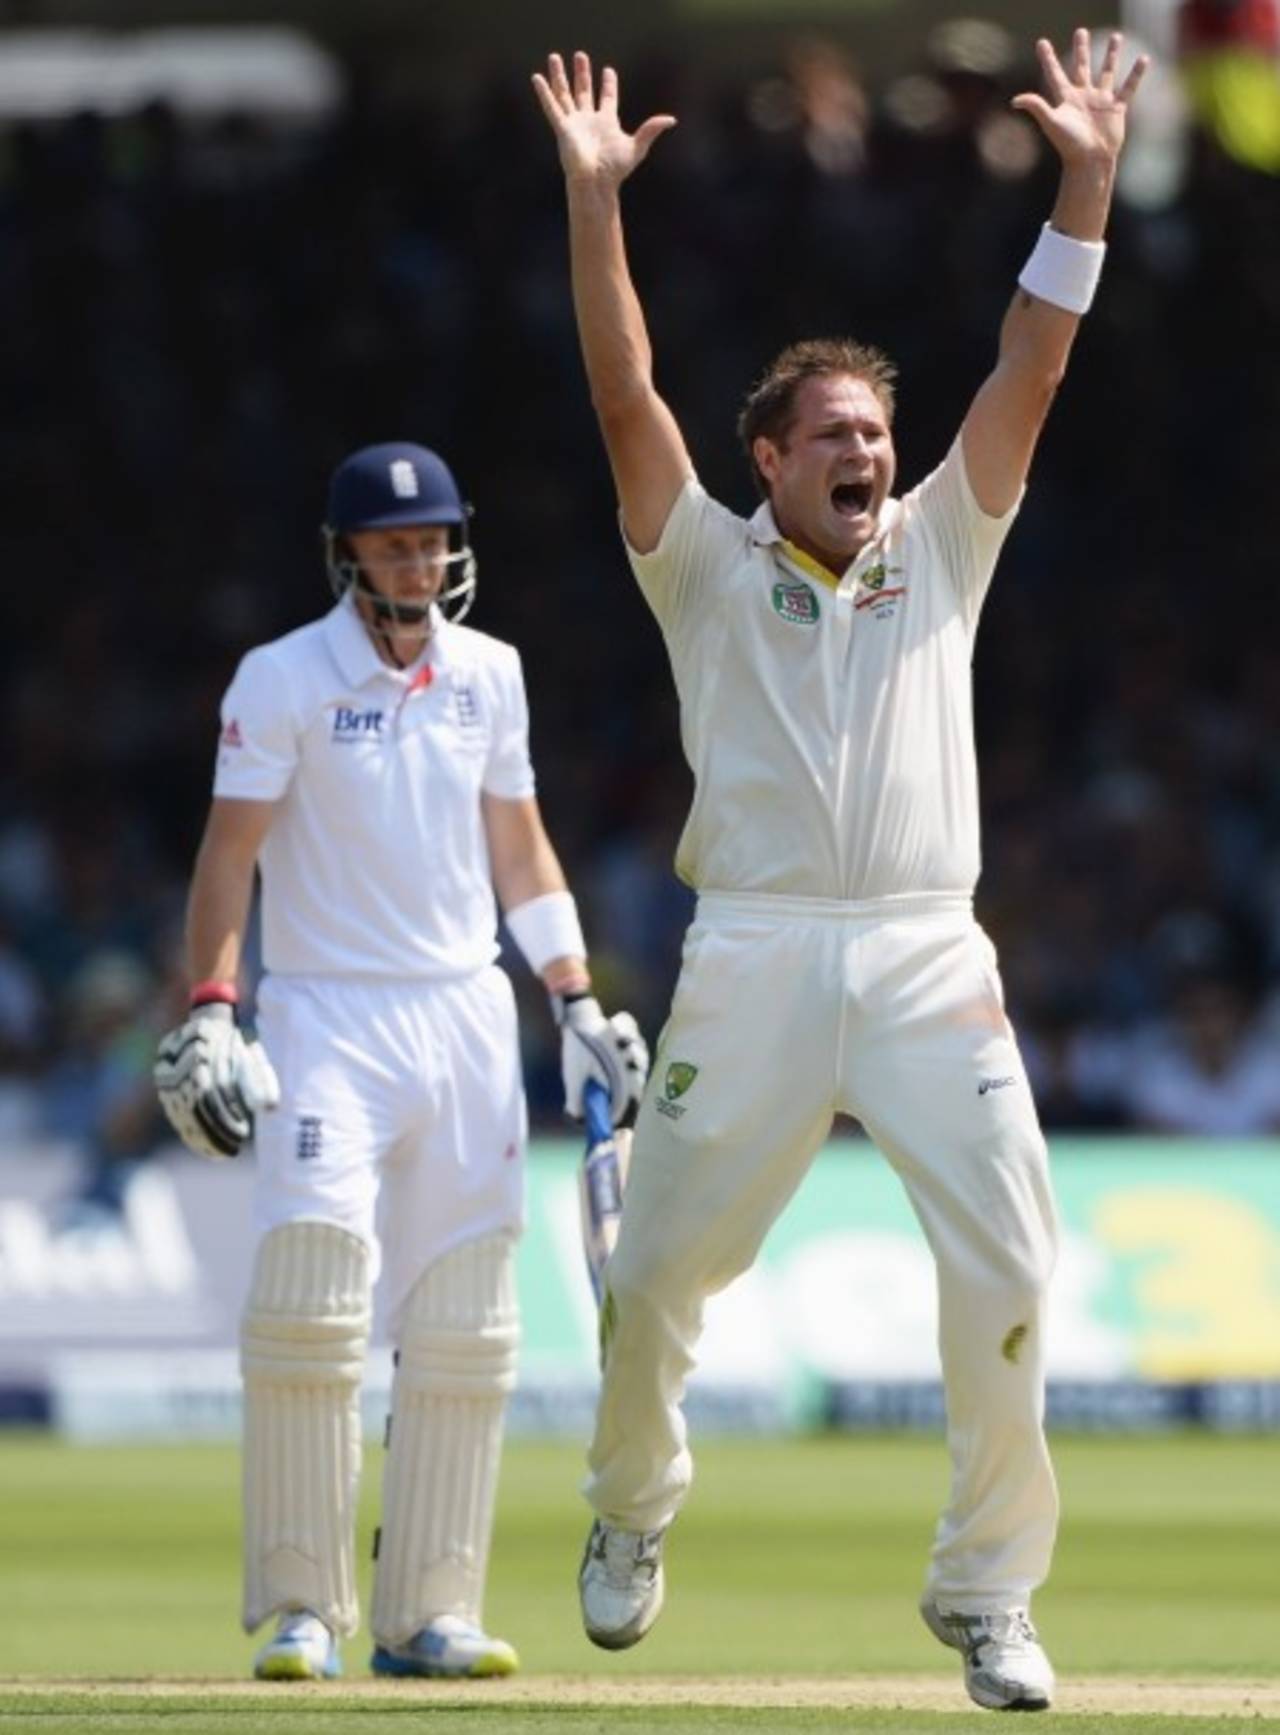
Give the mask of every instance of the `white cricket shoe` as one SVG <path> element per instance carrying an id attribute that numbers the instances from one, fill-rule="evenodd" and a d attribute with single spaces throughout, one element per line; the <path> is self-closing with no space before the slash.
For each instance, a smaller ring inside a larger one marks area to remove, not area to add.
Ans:
<path id="1" fill-rule="evenodd" d="M 662 1561 L 663 1531 L 633 1532 L 596 1520 L 589 1535 L 579 1575 L 581 1607 L 586 1636 L 596 1645 L 609 1650 L 625 1649 L 637 1643 L 656 1621 L 664 1602 L 664 1574 Z"/>
<path id="2" fill-rule="evenodd" d="M 966 1686 L 971 1699 L 983 1708 L 1034 1711 L 1049 1707 L 1055 1686 L 1054 1673 L 1025 1607 L 997 1610 L 978 1614 L 942 1609 L 935 1600 L 927 1598 L 921 1603 L 921 1614 L 932 1633 L 944 1644 L 963 1653 Z"/>
<path id="3" fill-rule="evenodd" d="M 403 1644 L 393 1646 L 378 1644 L 372 1653 L 371 1667 L 374 1674 L 404 1677 L 485 1678 L 511 1675 L 519 1668 L 518 1655 L 510 1643 L 487 1634 L 479 1627 L 458 1616 L 444 1615 L 435 1618 Z"/>
<path id="4" fill-rule="evenodd" d="M 332 1679 L 341 1675 L 341 1664 L 336 1637 L 321 1619 L 309 1611 L 292 1611 L 281 1615 L 275 1636 L 256 1654 L 253 1673 L 257 1679 L 279 1681 Z"/>

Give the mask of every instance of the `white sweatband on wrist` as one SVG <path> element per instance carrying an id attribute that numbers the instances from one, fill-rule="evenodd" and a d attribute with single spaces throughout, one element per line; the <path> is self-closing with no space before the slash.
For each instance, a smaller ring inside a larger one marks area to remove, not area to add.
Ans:
<path id="1" fill-rule="evenodd" d="M 505 919 L 508 930 L 534 973 L 539 975 L 552 960 L 567 956 L 586 958 L 587 950 L 574 898 L 568 891 L 556 891 L 536 897 L 506 912 Z"/>
<path id="2" fill-rule="evenodd" d="M 1056 231 L 1046 222 L 1018 280 L 1019 286 L 1030 295 L 1077 315 L 1083 315 L 1089 311 L 1098 283 L 1106 250 L 1106 243 L 1080 241 Z"/>

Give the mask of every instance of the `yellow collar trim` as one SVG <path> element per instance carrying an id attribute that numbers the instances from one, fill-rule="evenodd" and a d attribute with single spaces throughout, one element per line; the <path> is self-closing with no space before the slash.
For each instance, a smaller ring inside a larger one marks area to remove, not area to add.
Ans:
<path id="1" fill-rule="evenodd" d="M 839 587 L 840 579 L 819 561 L 785 538 L 780 538 L 781 544 L 787 558 L 809 575 L 830 589 L 835 590 Z"/>

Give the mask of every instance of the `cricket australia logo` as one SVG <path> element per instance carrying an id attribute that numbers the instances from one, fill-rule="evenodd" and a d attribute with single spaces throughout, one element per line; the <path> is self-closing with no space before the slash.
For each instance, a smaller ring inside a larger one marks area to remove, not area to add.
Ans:
<path id="1" fill-rule="evenodd" d="M 1017 1364 L 1024 1343 L 1029 1333 L 1029 1328 L 1025 1323 L 1016 1325 L 1006 1334 L 1001 1346 L 1001 1355 L 1010 1363 Z"/>
<path id="2" fill-rule="evenodd" d="M 860 593 L 853 607 L 859 611 L 870 610 L 875 619 L 891 619 L 896 613 L 899 599 L 906 595 L 906 585 L 892 584 L 889 580 L 902 578 L 905 570 L 900 567 L 889 567 L 882 558 L 866 570 L 858 580 Z"/>
<path id="3" fill-rule="evenodd" d="M 772 604 L 775 611 L 784 621 L 803 626 L 816 626 L 820 617 L 820 609 L 817 596 L 809 585 L 801 581 L 777 581 L 772 588 Z"/>
<path id="4" fill-rule="evenodd" d="M 655 1099 L 655 1106 L 659 1112 L 672 1119 L 679 1119 L 684 1113 L 687 1105 L 680 1104 L 678 1100 L 686 1094 L 697 1078 L 699 1068 L 692 1063 L 675 1061 L 667 1067 L 661 1096 Z"/>

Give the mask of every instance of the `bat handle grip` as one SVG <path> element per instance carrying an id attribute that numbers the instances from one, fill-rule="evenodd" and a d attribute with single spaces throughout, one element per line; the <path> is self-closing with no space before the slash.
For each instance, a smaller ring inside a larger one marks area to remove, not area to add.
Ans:
<path id="1" fill-rule="evenodd" d="M 583 1097 L 584 1118 L 588 1144 L 593 1144 L 610 1139 L 613 1135 L 610 1094 L 607 1088 L 596 1079 L 589 1079 L 584 1086 Z"/>

